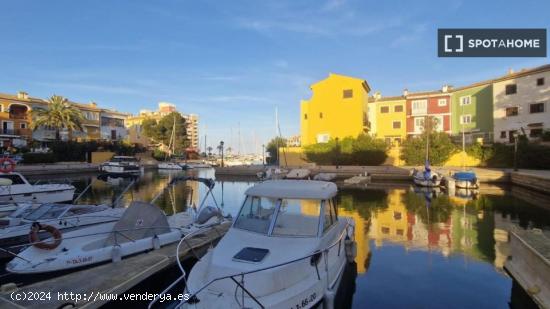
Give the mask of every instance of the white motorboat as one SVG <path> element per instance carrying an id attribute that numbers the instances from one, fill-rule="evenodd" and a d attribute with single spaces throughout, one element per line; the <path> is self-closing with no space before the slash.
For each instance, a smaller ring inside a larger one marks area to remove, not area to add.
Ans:
<path id="1" fill-rule="evenodd" d="M 288 170 L 277 168 L 270 167 L 265 170 L 266 171 L 258 172 L 257 175 L 258 179 L 263 180 L 269 180 L 282 179 L 287 175 L 288 171 Z"/>
<path id="2" fill-rule="evenodd" d="M 138 160 L 132 156 L 114 156 L 111 160 L 101 164 L 100 167 L 100 171 L 103 172 L 113 174 L 139 174 L 142 170 Z"/>
<path id="3" fill-rule="evenodd" d="M 29 243 L 29 232 L 34 223 L 38 223 L 42 225 L 51 227 L 64 232 L 73 230 L 96 224 L 118 221 L 126 208 L 115 208 L 105 205 L 83 205 L 55 204 L 47 203 L 36 205 L 31 204 L 19 205 L 18 209 L 5 218 L 0 220 L 0 258 L 10 257 L 24 248 Z M 46 236 L 47 233 L 43 232 L 39 236 Z"/>
<path id="4" fill-rule="evenodd" d="M 162 162 L 158 164 L 158 169 L 176 170 L 183 170 L 183 168 L 180 164 L 173 162 Z"/>
<path id="5" fill-rule="evenodd" d="M 169 244 L 176 243 L 185 235 L 197 230 L 223 223 L 226 219 L 222 216 L 219 207 L 208 206 L 203 207 L 206 197 L 199 208 L 198 215 L 194 216 L 192 208 L 187 211 L 167 217 L 161 209 L 151 203 L 141 202 L 132 202 L 118 221 L 96 225 L 73 231 L 41 241 L 35 243 L 21 252 L 11 261 L 6 266 L 6 270 L 13 273 L 32 274 L 67 270 L 111 261 L 118 262 L 124 257 L 153 250 Z M 196 180 L 205 183 L 209 188 L 206 194 L 213 196 L 211 190 L 214 184 L 214 180 L 189 177 L 179 177 L 171 180 L 169 186 L 180 180 Z M 50 246 L 47 250 L 40 248 L 46 244 Z M 160 194 L 152 200 L 159 198 Z"/>
<path id="6" fill-rule="evenodd" d="M 299 169 L 293 169 L 288 172 L 285 177 L 287 179 L 309 179 L 309 177 L 311 173 L 309 169 L 297 168 Z"/>
<path id="7" fill-rule="evenodd" d="M 75 191 L 75 187 L 69 184 L 30 184 L 26 178 L 19 173 L 13 172 L 7 173 L 0 173 L 0 203 L 20 203 L 29 202 L 52 203 L 70 201 L 72 200 Z"/>
<path id="8" fill-rule="evenodd" d="M 189 162 L 185 164 L 190 168 L 211 168 L 212 166 L 211 164 L 205 163 L 193 162 Z"/>
<path id="9" fill-rule="evenodd" d="M 337 178 L 337 174 L 335 173 L 317 173 L 313 178 L 313 180 L 328 181 L 332 181 L 336 179 Z"/>
<path id="10" fill-rule="evenodd" d="M 295 308 L 310 308 L 324 301 L 330 302 L 334 296 L 347 263 L 353 260 L 355 251 L 353 220 L 339 217 L 334 198 L 338 190 L 334 183 L 318 181 L 286 180 L 269 180 L 260 183 L 246 191 L 246 198 L 232 226 L 214 249 L 210 251 L 195 264 L 187 280 L 186 293 L 191 296 L 179 304 L 194 308 Z"/>

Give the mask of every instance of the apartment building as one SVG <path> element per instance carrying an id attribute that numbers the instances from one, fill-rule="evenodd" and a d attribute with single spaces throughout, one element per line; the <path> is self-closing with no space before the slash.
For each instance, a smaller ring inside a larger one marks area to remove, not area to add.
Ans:
<path id="1" fill-rule="evenodd" d="M 128 138 L 128 131 L 125 125 L 125 121 L 130 115 L 130 114 L 108 109 L 101 109 L 100 114 L 100 139 L 110 141 L 122 141 Z"/>
<path id="2" fill-rule="evenodd" d="M 413 136 L 418 135 L 424 132 L 425 119 L 430 118 L 433 122 L 432 131 L 451 133 L 451 102 L 450 93 L 451 87 L 446 85 L 441 90 L 437 91 L 410 93 L 406 89 L 403 94 L 406 99 L 406 128 L 408 136 Z"/>
<path id="3" fill-rule="evenodd" d="M 398 145 L 407 137 L 406 122 L 406 113 L 405 109 L 406 103 L 406 99 L 404 96 L 386 97 L 382 97 L 381 92 L 376 92 L 374 96 L 369 99 L 369 105 L 374 111 L 375 116 L 371 123 L 376 123 L 376 130 L 373 130 L 372 134 L 377 138 L 384 139 L 388 145 Z"/>
<path id="4" fill-rule="evenodd" d="M 30 124 L 32 120 L 31 112 L 33 102 L 42 100 L 40 99 L 31 97 L 25 92 L 21 91 L 14 95 L 0 93 L 0 147 L 8 147 L 12 146 L 17 147 L 21 147 L 26 146 L 32 137 L 32 131 L 30 128 Z"/>
<path id="5" fill-rule="evenodd" d="M 492 83 L 489 80 L 458 88 L 453 90 L 451 102 L 451 131 L 456 140 L 462 139 L 462 132 L 464 132 L 465 141 L 469 144 L 473 142 L 489 143 L 493 141 L 493 100 Z"/>
<path id="6" fill-rule="evenodd" d="M 364 80 L 352 77 L 331 73 L 327 78 L 316 83 L 311 86 L 312 96 L 309 100 L 301 100 L 300 126 L 301 144 L 303 146 L 318 143 L 328 142 L 330 139 L 350 137 L 356 137 L 362 133 L 368 133 L 371 128 L 368 117 L 368 94 L 370 90 L 368 83 Z"/>
<path id="7" fill-rule="evenodd" d="M 550 65 L 545 65 L 532 69 L 522 70 L 518 72 L 511 71 L 506 75 L 492 81 L 493 89 L 493 102 L 494 106 L 493 115 L 494 126 L 493 130 L 494 134 L 494 138 L 496 142 L 510 143 L 513 142 L 516 134 L 524 134 L 530 139 L 536 139 L 540 137 L 544 131 L 550 129 Z"/>

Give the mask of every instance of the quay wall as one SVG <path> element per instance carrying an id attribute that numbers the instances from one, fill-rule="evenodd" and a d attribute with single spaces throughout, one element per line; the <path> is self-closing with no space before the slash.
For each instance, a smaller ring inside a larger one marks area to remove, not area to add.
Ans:
<path id="1" fill-rule="evenodd" d="M 538 191 L 550 194 L 550 176 L 542 174 L 538 175 L 533 173 L 526 173 L 521 171 L 519 172 L 511 172 L 511 183 L 517 185 L 521 186 Z"/>

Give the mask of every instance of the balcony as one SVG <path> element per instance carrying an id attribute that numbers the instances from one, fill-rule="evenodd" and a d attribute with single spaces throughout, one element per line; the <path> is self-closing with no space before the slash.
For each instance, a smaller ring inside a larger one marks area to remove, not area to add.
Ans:
<path id="1" fill-rule="evenodd" d="M 10 129 L 0 128 L 0 135 L 10 135 L 27 136 L 31 136 L 32 132 L 30 129 Z"/>
<path id="2" fill-rule="evenodd" d="M 29 116 L 29 112 L 28 114 L 29 109 L 30 108 L 25 105 L 15 104 L 11 104 L 9 108 L 9 118 L 12 119 L 27 119 Z"/>

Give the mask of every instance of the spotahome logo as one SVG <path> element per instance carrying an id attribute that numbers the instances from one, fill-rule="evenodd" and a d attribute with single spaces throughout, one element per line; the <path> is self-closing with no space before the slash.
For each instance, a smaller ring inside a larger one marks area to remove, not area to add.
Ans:
<path id="1" fill-rule="evenodd" d="M 547 51 L 547 44 L 546 29 L 438 29 L 438 57 L 546 57 Z"/>

